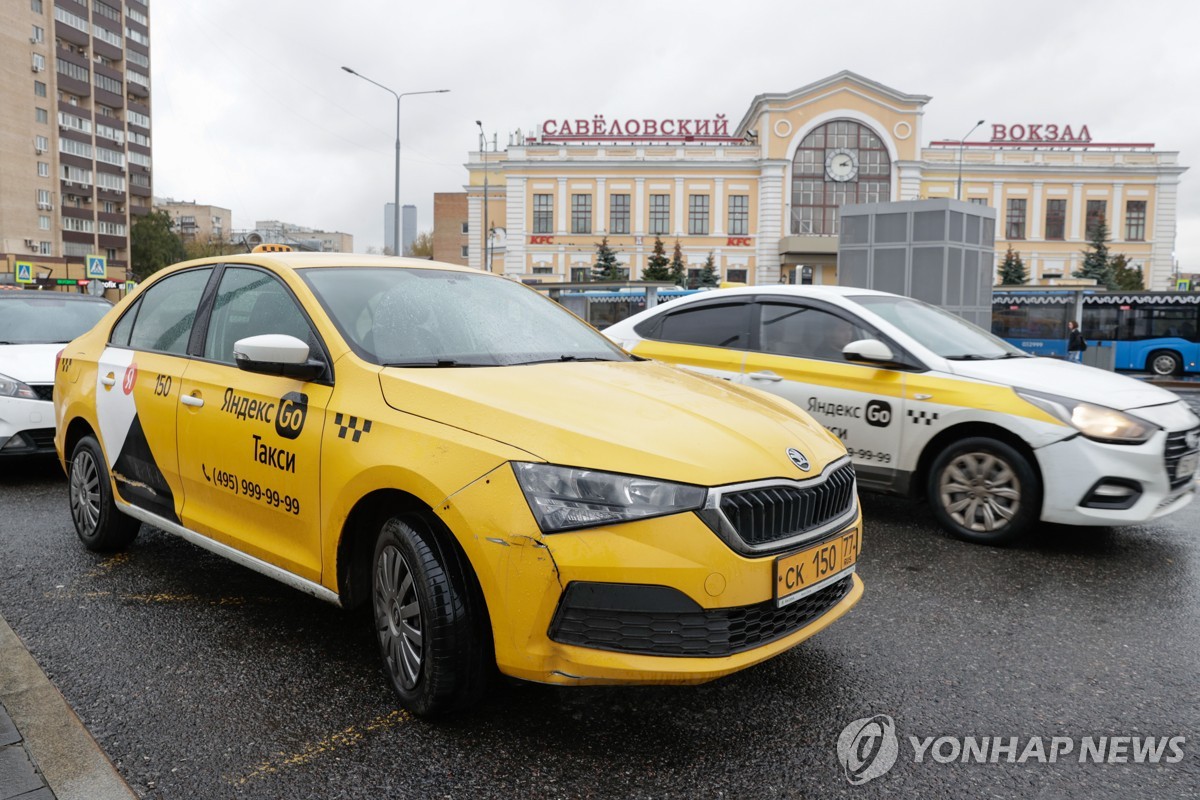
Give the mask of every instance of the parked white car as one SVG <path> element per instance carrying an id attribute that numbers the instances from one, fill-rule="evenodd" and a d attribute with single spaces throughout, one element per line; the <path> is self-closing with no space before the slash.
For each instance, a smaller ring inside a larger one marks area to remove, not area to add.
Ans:
<path id="1" fill-rule="evenodd" d="M 61 292 L 24 290 L 0 292 L 0 457 L 31 455 L 53 455 L 55 425 L 52 398 L 57 356 L 66 343 L 90 329 L 112 306 L 108 301 L 100 298 Z"/>
<path id="2" fill-rule="evenodd" d="M 697 293 L 641 312 L 604 330 L 605 335 L 636 355 L 674 363 L 777 394 L 794 402 L 839 436 L 851 454 L 861 488 L 928 498 L 940 522 L 955 536 L 974 542 L 1002 544 L 1021 536 L 1037 521 L 1085 525 L 1131 525 L 1177 511 L 1193 500 L 1200 438 L 1200 420 L 1177 395 L 1139 380 L 1060 360 L 1032 357 L 951 313 L 907 297 L 850 287 L 765 286 Z"/>

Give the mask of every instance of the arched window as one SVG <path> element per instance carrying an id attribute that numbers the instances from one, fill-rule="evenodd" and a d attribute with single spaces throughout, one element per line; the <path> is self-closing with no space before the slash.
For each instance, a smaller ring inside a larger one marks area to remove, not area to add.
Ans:
<path id="1" fill-rule="evenodd" d="M 833 120 L 815 129 L 804 138 L 794 155 L 792 175 L 791 235 L 836 235 L 838 231 L 838 210 L 843 204 L 887 201 L 891 199 L 890 160 L 884 142 L 869 128 L 853 120 Z"/>

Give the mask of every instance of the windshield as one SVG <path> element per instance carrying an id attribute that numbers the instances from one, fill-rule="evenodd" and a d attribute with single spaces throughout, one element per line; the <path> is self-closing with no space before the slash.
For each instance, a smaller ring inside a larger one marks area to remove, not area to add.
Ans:
<path id="1" fill-rule="evenodd" d="M 630 358 L 597 332 L 552 301 L 518 283 L 492 275 L 432 269 L 343 267 L 305 269 L 300 272 L 340 331 L 360 356 L 374 363 L 389 366 L 438 367 L 503 366 L 543 362 L 595 360 L 624 361 Z"/>
<path id="2" fill-rule="evenodd" d="M 848 298 L 889 322 L 939 356 L 953 360 L 987 360 L 1005 358 L 1027 357 L 1024 352 L 961 318 L 940 308 L 910 298 L 892 295 L 861 295 Z"/>
<path id="3" fill-rule="evenodd" d="M 107 301 L 83 301 L 67 296 L 55 298 L 52 292 L 28 292 L 35 297 L 8 296 L 0 299 L 0 344 L 21 344 L 66 343 L 91 329 L 112 307 Z"/>

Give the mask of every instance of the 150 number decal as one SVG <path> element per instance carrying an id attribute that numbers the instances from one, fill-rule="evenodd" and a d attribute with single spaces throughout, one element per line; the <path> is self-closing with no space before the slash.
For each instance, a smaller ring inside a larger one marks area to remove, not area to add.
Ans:
<path id="1" fill-rule="evenodd" d="M 300 513 L 300 503 L 299 499 L 247 479 L 240 479 L 234 474 L 214 467 L 210 477 L 206 465 L 202 465 L 202 470 L 207 480 L 220 487 L 226 489 L 236 495 L 245 496 L 296 516 Z"/>

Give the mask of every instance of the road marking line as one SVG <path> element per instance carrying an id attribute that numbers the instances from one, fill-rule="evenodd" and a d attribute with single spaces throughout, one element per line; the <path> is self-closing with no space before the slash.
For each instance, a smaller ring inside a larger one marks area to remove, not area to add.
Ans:
<path id="1" fill-rule="evenodd" d="M 282 770 L 307 764 L 326 754 L 353 747 L 366 738 L 367 734 L 377 730 L 393 727 L 413 719 L 408 711 L 398 709 L 375 719 L 362 726 L 351 726 L 316 742 L 305 746 L 300 752 L 290 755 L 278 752 L 276 760 L 264 761 L 246 775 L 230 782 L 240 786 L 261 777 L 279 772 Z"/>

